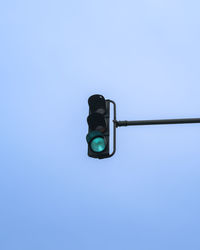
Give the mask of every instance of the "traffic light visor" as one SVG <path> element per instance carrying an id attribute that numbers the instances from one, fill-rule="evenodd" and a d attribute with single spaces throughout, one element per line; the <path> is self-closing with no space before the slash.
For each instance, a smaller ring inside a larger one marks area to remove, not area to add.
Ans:
<path id="1" fill-rule="evenodd" d="M 106 103 L 105 98 L 101 95 L 93 95 L 88 99 L 88 103 L 90 108 L 91 113 L 98 113 L 104 115 L 106 112 Z"/>

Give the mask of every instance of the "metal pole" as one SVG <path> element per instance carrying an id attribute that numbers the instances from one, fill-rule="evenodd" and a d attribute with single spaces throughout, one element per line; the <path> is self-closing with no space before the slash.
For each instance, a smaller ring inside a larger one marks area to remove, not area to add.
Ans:
<path id="1" fill-rule="evenodd" d="M 157 125 L 174 124 L 181 124 L 196 123 L 200 123 L 200 118 L 186 118 L 184 119 L 171 119 L 153 120 L 145 120 L 127 121 L 118 121 L 114 120 L 116 127 L 126 126 L 130 126 L 147 125 Z"/>
<path id="2" fill-rule="evenodd" d="M 113 122 L 113 150 L 112 154 L 111 154 L 107 157 L 111 157 L 115 154 L 116 150 L 116 124 L 117 123 Z M 116 119 L 116 103 L 113 101 L 108 99 L 107 101 L 108 101 L 113 104 L 114 108 L 114 122 Z"/>

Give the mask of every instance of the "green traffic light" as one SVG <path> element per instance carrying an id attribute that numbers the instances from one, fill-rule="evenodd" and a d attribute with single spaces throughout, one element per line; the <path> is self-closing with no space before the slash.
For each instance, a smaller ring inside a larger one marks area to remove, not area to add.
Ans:
<path id="1" fill-rule="evenodd" d="M 90 145 L 92 150 L 95 152 L 100 152 L 104 151 L 105 147 L 106 147 L 104 139 L 101 137 L 97 137 L 92 140 Z"/>
<path id="2" fill-rule="evenodd" d="M 110 100 L 107 100 L 101 95 L 96 94 L 89 97 L 88 101 L 89 107 L 89 114 L 87 118 L 88 128 L 88 133 L 86 137 L 86 138 L 88 145 L 88 156 L 92 157 L 93 158 L 97 158 L 102 159 L 110 157 L 109 143 L 110 125 Z"/>

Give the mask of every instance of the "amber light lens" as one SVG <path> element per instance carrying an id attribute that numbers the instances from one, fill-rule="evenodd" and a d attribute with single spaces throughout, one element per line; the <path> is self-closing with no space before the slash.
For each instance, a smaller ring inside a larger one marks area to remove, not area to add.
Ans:
<path id="1" fill-rule="evenodd" d="M 106 123 L 103 115 L 96 113 L 89 115 L 87 119 L 88 124 L 90 129 L 92 130 L 96 130 L 102 132 L 104 132 L 106 129 Z"/>

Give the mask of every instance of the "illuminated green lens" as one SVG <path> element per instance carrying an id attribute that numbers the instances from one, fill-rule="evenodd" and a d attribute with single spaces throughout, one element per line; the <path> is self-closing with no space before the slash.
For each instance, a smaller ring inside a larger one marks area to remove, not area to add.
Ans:
<path id="1" fill-rule="evenodd" d="M 90 146 L 91 146 L 91 149 L 95 152 L 102 152 L 105 148 L 105 142 L 103 138 L 102 137 L 98 137 L 94 139 L 93 139 Z"/>

